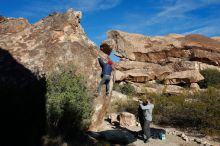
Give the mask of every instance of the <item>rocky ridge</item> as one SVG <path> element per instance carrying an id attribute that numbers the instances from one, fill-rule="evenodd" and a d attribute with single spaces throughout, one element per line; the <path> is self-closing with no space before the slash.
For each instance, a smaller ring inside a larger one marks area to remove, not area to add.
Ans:
<path id="1" fill-rule="evenodd" d="M 199 71 L 210 68 L 220 70 L 220 44 L 218 37 L 210 38 L 200 35 L 195 34 L 189 35 L 183 36 L 185 35 L 172 34 L 165 36 L 146 36 L 139 34 L 132 34 L 124 32 L 117 30 L 112 30 L 107 33 L 108 39 L 101 44 L 109 50 L 115 50 L 116 54 L 120 59 L 120 61 L 116 63 L 116 82 L 130 82 L 137 88 L 138 92 L 150 91 L 151 92 L 163 92 L 172 94 L 181 93 L 183 90 L 180 85 L 191 87 L 195 87 L 196 83 L 204 79 L 204 78 Z"/>

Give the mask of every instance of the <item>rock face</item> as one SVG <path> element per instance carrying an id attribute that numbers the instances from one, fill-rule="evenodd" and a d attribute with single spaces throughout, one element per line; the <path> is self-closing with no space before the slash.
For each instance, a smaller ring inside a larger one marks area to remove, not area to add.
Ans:
<path id="1" fill-rule="evenodd" d="M 199 70 L 209 69 L 208 68 L 220 70 L 220 46 L 219 37 L 210 38 L 200 35 L 193 34 L 184 36 L 184 35 L 171 34 L 167 36 L 157 36 L 151 37 L 138 34 L 131 34 L 120 31 L 114 30 L 107 33 L 109 39 L 103 42 L 102 45 L 109 46 L 108 50 L 115 50 L 116 54 L 121 60 L 115 65 L 116 67 L 115 78 L 117 82 L 129 82 L 135 85 L 138 83 L 138 90 L 141 92 L 146 89 L 148 90 L 155 91 L 155 92 L 162 88 L 167 91 L 171 91 L 173 93 L 179 93 L 180 89 L 172 84 L 184 84 L 189 87 L 191 83 L 195 83 L 205 78 L 199 73 Z M 147 87 L 147 83 L 151 81 L 157 82 L 158 87 Z M 169 87 L 164 85 L 162 84 L 169 84 Z"/>
<path id="2" fill-rule="evenodd" d="M 116 81 L 125 80 L 127 80 L 135 82 L 145 82 L 150 80 L 154 80 L 157 78 L 163 78 L 163 76 L 173 72 L 173 69 L 171 67 L 167 66 L 163 66 L 159 65 L 159 64 L 135 61 L 121 61 L 119 62 L 118 62 L 115 68 L 117 69 L 116 73 Z"/>
<path id="3" fill-rule="evenodd" d="M 112 125 L 116 125 L 118 124 L 122 127 L 126 127 L 135 126 L 136 124 L 136 118 L 134 114 L 127 112 L 122 112 L 118 114 L 114 113 L 111 113 L 109 116 L 110 121 L 111 119 L 111 123 Z"/>
<path id="4" fill-rule="evenodd" d="M 198 70 L 189 70 L 185 71 L 177 72 L 172 73 L 166 77 L 164 82 L 166 83 L 164 84 L 172 84 L 187 83 L 195 83 L 204 79 L 204 77 L 200 74 Z"/>
<path id="5" fill-rule="evenodd" d="M 112 93 L 112 95 L 111 102 L 120 100 L 123 101 L 124 99 L 124 101 L 128 99 L 129 98 L 125 95 L 119 92 L 113 90 Z"/>
<path id="6" fill-rule="evenodd" d="M 16 33 L 22 31 L 26 28 L 30 26 L 30 25 L 26 19 L 22 18 L 15 19 L 13 18 L 9 18 L 1 17 L 0 15 L 0 34 L 13 33 L 11 34 Z"/>
<path id="7" fill-rule="evenodd" d="M 118 56 L 122 58 L 128 58 L 129 60 L 133 60 L 143 62 L 150 62 L 154 63 L 163 64 L 169 63 L 171 58 L 177 58 L 191 60 L 196 60 L 202 62 L 219 66 L 220 56 L 220 43 L 213 39 L 204 36 L 198 35 L 192 35 L 182 36 L 176 37 L 172 35 L 164 36 L 149 37 L 141 35 L 135 34 L 131 34 L 119 31 L 108 31 L 108 37 L 116 42 L 114 47 L 116 51 Z"/>
<path id="8" fill-rule="evenodd" d="M 62 14 L 58 13 L 54 13 L 44 18 L 35 24 L 31 25 L 23 18 L 16 19 L 0 17 L 0 46 L 1 50 L 4 50 L 11 54 L 16 61 L 31 72 L 40 76 L 44 75 L 46 76 L 51 73 L 58 70 L 62 67 L 68 66 L 70 65 L 75 67 L 77 73 L 82 75 L 86 78 L 88 87 L 90 92 L 94 93 L 100 79 L 100 67 L 97 60 L 98 50 L 94 43 L 88 39 L 83 29 L 80 24 L 81 12 L 74 11 L 73 9 L 69 9 L 66 13 Z M 90 130 L 97 130 L 101 124 L 107 109 L 108 105 L 110 102 L 110 97 L 97 97 L 94 101 L 94 109 L 95 109 Z M 108 56 L 102 52 L 99 53 L 104 57 Z M 1 75 L 0 80 L 5 80 Z"/>
<path id="9" fill-rule="evenodd" d="M 211 38 L 220 42 L 220 37 L 213 37 Z"/>

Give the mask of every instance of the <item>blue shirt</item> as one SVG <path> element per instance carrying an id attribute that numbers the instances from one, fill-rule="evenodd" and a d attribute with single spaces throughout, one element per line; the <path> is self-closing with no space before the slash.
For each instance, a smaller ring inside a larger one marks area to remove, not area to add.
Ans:
<path id="1" fill-rule="evenodd" d="M 102 69 L 102 73 L 100 74 L 105 75 L 111 75 L 112 69 L 112 65 L 109 64 L 104 62 L 101 58 L 98 58 L 99 63 Z"/>

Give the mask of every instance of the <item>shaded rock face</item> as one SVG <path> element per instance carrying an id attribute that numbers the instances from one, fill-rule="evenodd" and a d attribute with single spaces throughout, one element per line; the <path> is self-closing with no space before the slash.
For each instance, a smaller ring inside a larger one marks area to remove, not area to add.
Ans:
<path id="1" fill-rule="evenodd" d="M 0 145 L 10 146 L 11 145 L 36 146 L 40 146 L 41 135 L 45 134 L 46 120 L 46 108 L 45 106 L 46 100 L 45 96 L 46 92 L 46 84 L 45 79 L 40 77 L 35 74 L 18 62 L 15 59 L 7 50 L 0 48 L 0 95 L 1 99 L 0 108 L 1 119 L 0 124 L 0 128 L 2 133 L 1 138 Z"/>
<path id="2" fill-rule="evenodd" d="M 0 17 L 0 48 L 7 51 L 14 59 L 17 62 L 30 71 L 30 72 L 39 76 L 46 76 L 55 71 L 59 71 L 61 67 L 69 66 L 73 66 L 76 68 L 76 72 L 84 76 L 87 81 L 87 85 L 90 93 L 93 94 L 100 80 L 101 69 L 96 58 L 97 58 L 98 54 L 98 50 L 94 43 L 88 39 L 83 29 L 80 24 L 81 12 L 79 12 L 69 9 L 66 13 L 62 14 L 58 13 L 54 13 L 42 19 L 36 23 L 32 25 L 28 24 L 27 20 L 22 18 L 16 19 Z M 106 99 L 103 97 L 97 97 L 94 101 L 94 114 L 92 120 L 92 125 L 90 126 L 90 130 L 97 130 L 101 124 L 107 109 L 111 97 L 106 97 Z M 107 55 L 100 51 L 100 55 L 106 59 Z M 16 80 L 11 81 L 16 83 Z M 27 79 L 24 79 L 24 83 Z"/>
<path id="3" fill-rule="evenodd" d="M 107 33 L 109 39 L 103 42 L 102 45 L 109 46 L 108 50 L 115 50 L 117 56 L 121 59 L 115 66 L 116 69 L 115 78 L 117 82 L 129 82 L 135 85 L 140 92 L 140 87 L 146 87 L 152 91 L 158 91 L 160 85 L 164 87 L 163 84 L 167 84 L 165 89 L 162 91 L 166 92 L 170 91 L 173 93 L 179 93 L 180 89 L 173 84 L 185 84 L 189 87 L 191 83 L 195 83 L 199 81 L 204 79 L 202 75 L 198 72 L 201 70 L 210 68 L 220 70 L 220 44 L 218 36 L 214 38 L 210 38 L 200 35 L 196 35 L 196 34 L 184 36 L 184 35 L 171 34 L 167 36 L 157 36 L 151 37 L 138 34 L 132 34 L 120 31 L 114 30 Z M 147 87 L 146 83 L 150 81 L 155 81 L 161 84 L 155 88 L 151 87 Z M 175 87 L 173 91 L 172 87 Z M 141 83 L 142 85 L 138 84 Z"/>

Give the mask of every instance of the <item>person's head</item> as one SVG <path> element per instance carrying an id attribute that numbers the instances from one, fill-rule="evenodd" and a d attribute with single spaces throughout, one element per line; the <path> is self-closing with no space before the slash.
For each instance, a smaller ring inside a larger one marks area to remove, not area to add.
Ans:
<path id="1" fill-rule="evenodd" d="M 153 99 L 151 97 L 147 97 L 147 98 L 142 102 L 146 105 L 150 103 L 153 103 Z"/>

